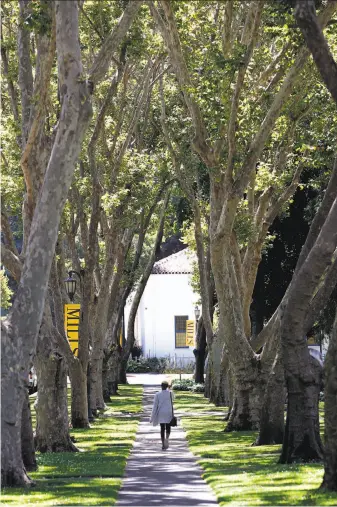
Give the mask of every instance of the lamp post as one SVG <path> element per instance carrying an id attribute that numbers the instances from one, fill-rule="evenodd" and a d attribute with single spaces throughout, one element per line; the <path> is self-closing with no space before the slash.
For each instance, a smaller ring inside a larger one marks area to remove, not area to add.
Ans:
<path id="1" fill-rule="evenodd" d="M 200 313 L 201 313 L 199 308 L 197 304 L 194 309 L 195 314 L 196 324 L 196 326 L 200 317 Z"/>
<path id="2" fill-rule="evenodd" d="M 80 283 L 82 274 L 74 270 L 70 270 L 68 273 L 68 278 L 64 281 L 66 288 L 67 293 L 69 298 L 71 302 L 73 302 L 76 291 L 77 283 L 77 279 L 73 278 L 73 274 L 76 274 L 79 279 Z"/>
<path id="3" fill-rule="evenodd" d="M 74 273 L 77 276 L 81 284 L 81 281 L 85 271 L 81 269 L 79 274 L 76 270 L 70 270 L 68 273 L 68 278 L 64 282 L 66 287 L 66 291 L 71 302 L 73 302 L 76 291 L 77 284 L 77 280 L 73 276 Z M 90 384 L 90 368 L 88 363 L 87 374 L 87 394 L 88 414 L 88 418 L 89 422 L 95 421 L 90 406 L 89 394 Z"/>

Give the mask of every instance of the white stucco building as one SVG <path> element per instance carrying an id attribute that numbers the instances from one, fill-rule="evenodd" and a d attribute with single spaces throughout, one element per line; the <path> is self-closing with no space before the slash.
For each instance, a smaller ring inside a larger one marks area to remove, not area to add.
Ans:
<path id="1" fill-rule="evenodd" d="M 155 263 L 140 303 L 135 324 L 135 332 L 137 343 L 142 346 L 144 356 L 155 357 L 162 357 L 193 358 L 193 350 L 195 346 L 194 335 L 189 334 L 191 346 L 186 345 L 186 321 L 194 321 L 188 323 L 190 330 L 195 328 L 195 308 L 198 301 L 198 295 L 193 292 L 190 282 L 192 271 L 192 267 L 195 257 L 187 248 Z M 130 302 L 125 310 L 126 330 L 130 306 Z"/>

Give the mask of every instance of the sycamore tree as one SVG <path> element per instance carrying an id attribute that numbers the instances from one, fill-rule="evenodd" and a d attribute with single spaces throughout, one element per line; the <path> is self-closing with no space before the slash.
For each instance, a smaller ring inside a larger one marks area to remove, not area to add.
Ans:
<path id="1" fill-rule="evenodd" d="M 193 186 L 186 189 L 195 209 L 197 243 L 204 322 L 207 336 L 211 380 L 218 385 L 222 366 L 218 359 L 223 351 L 222 362 L 228 357 L 234 380 L 235 397 L 228 428 L 234 429 L 255 428 L 259 427 L 260 407 L 268 375 L 275 362 L 275 354 L 279 349 L 280 313 L 275 314 L 259 341 L 250 341 L 249 308 L 262 246 L 273 219 L 295 190 L 301 169 L 300 159 L 291 167 L 289 158 L 297 123 L 306 113 L 306 97 L 308 90 L 300 78 L 301 72 L 318 80 L 307 67 L 309 52 L 299 37 L 286 23 L 293 18 L 289 12 L 279 19 L 279 11 L 269 3 L 259 2 L 240 3 L 230 2 L 187 5 L 163 0 L 159 2 L 150 2 L 150 8 L 158 30 L 162 35 L 188 116 L 185 127 L 192 139 L 191 145 L 208 169 L 210 184 L 209 236 L 211 264 L 219 305 L 219 330 L 215 337 L 211 323 L 206 260 L 198 218 L 198 204 Z M 235 228 L 242 210 L 242 197 L 250 214 L 250 225 L 252 229 L 246 248 L 241 253 Z M 325 27 L 337 7 L 332 2 L 323 9 L 318 18 L 321 27 Z M 302 440 L 311 432 L 304 427 L 315 422 L 311 419 L 303 425 Z M 263 345 L 268 333 L 270 337 L 260 356 L 255 353 Z M 320 263 L 324 274 L 328 256 Z M 173 164 L 180 170 L 182 166 L 179 161 Z M 313 441 L 313 454 L 318 450 Z M 187 171 L 183 166 L 182 179 Z M 270 16 L 274 22 L 269 26 Z"/>
<path id="2" fill-rule="evenodd" d="M 120 42 L 134 18 L 140 6 L 140 2 L 130 2 L 116 28 L 106 39 L 89 72 L 90 86 L 84 76 L 79 42 L 78 3 L 66 1 L 37 5 L 23 0 L 20 4 L 20 13 L 18 35 L 18 69 L 21 109 L 21 134 L 17 133 L 21 154 L 21 166 L 24 176 L 26 192 L 23 209 L 24 242 L 20 260 L 9 236 L 7 243 L 10 247 L 5 252 L 19 280 L 15 301 L 7 319 L 3 321 L 2 360 L 2 480 L 5 485 L 31 484 L 23 465 L 21 450 L 21 428 L 23 400 L 26 391 L 25 382 L 31 360 L 35 353 L 38 335 L 42 320 L 45 300 L 61 214 L 64 205 L 84 136 L 92 114 L 90 94 L 95 86 L 102 78 L 109 67 L 113 52 Z M 50 128 L 45 115 L 51 71 L 55 52 L 55 44 L 58 61 L 58 91 L 61 108 L 57 124 L 49 143 L 45 143 L 45 125 Z M 9 67 L 4 60 L 4 69 L 8 79 L 8 91 L 14 119 L 18 121 L 20 108 L 15 105 L 16 93 Z M 37 46 L 30 47 L 29 23 L 35 23 L 37 14 L 44 28 L 32 42 Z M 29 51 L 37 51 L 37 66 L 34 79 Z"/>
<path id="3" fill-rule="evenodd" d="M 28 222 L 31 221 L 30 234 L 27 244 L 22 272 L 15 300 L 8 317 L 2 324 L 2 484 L 15 485 L 27 484 L 30 482 L 23 465 L 21 451 L 21 415 L 25 389 L 24 380 L 27 375 L 30 358 L 34 353 L 38 334 L 42 318 L 44 302 L 57 235 L 59 222 L 84 134 L 91 116 L 91 105 L 86 83 L 82 78 L 81 56 L 78 39 L 78 16 L 77 7 L 74 3 L 65 1 L 55 3 L 55 28 L 58 59 L 58 70 L 62 110 L 52 152 L 46 170 L 43 187 L 38 199 L 35 211 L 33 209 L 34 189 L 24 160 L 23 165 L 27 182 L 27 190 Z M 38 128 L 39 110 L 37 110 L 31 128 L 23 121 L 22 140 L 28 150 L 36 134 L 33 130 Z M 27 85 L 31 76 L 21 76 Z M 19 43 L 19 52 L 25 50 L 24 45 Z M 28 67 L 20 67 L 23 73 Z M 29 97 L 22 96 L 23 103 Z M 23 108 L 23 117 L 27 110 Z M 26 8 L 22 2 L 21 7 Z"/>
<path id="4" fill-rule="evenodd" d="M 336 316 L 326 360 L 325 371 L 326 384 L 325 389 L 325 446 L 324 461 L 325 471 L 321 488 L 337 491 L 337 461 L 336 432 L 337 428 L 336 413 L 337 377 L 336 373 L 337 349 L 337 318 Z M 301 29 L 307 45 L 311 52 L 315 63 L 325 84 L 336 104 L 337 104 L 337 65 L 329 45 L 319 25 L 313 1 L 303 2 L 303 0 L 297 0 L 295 10 L 295 17 Z M 314 263 L 316 253 L 316 263 L 318 263 L 317 257 L 324 255 L 332 265 L 336 264 L 336 214 L 337 198 L 336 193 L 332 190 L 330 181 L 330 188 L 331 194 L 330 198 L 331 206 L 324 223 L 322 219 L 320 234 L 306 261 Z M 298 326 L 297 320 L 301 321 L 300 313 L 303 306 L 301 299 L 310 297 L 310 288 L 312 296 L 315 289 L 315 282 L 314 278 L 319 276 L 320 271 L 314 269 L 302 276 L 305 284 L 300 285 L 295 297 L 293 297 L 295 305 L 290 309 L 290 313 Z M 294 366 L 288 370 L 290 384 Z M 284 336 L 283 347 L 288 346 Z M 337 157 L 335 163 L 335 173 L 337 169 Z M 297 344 L 297 352 L 302 343 Z M 332 181 L 335 187 L 336 181 Z M 303 272 L 306 266 L 304 264 Z"/>

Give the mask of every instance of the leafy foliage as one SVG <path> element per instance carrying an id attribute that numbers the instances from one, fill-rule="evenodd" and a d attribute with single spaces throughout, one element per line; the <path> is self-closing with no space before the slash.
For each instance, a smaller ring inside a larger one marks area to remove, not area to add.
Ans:
<path id="1" fill-rule="evenodd" d="M 0 291 L 1 307 L 5 309 L 8 309 L 11 305 L 11 300 L 13 293 L 8 284 L 8 278 L 6 275 L 4 270 L 0 270 Z"/>

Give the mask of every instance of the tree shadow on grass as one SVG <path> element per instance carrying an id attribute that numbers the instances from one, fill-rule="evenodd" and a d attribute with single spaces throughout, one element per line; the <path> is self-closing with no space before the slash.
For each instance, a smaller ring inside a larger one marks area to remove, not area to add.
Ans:
<path id="1" fill-rule="evenodd" d="M 121 479 L 115 478 L 104 478 L 97 477 L 93 478 L 75 478 L 69 481 L 69 479 L 39 480 L 35 488 L 31 490 L 14 489 L 4 489 L 2 496 L 2 503 L 5 505 L 38 505 L 42 507 L 47 506 L 62 505 L 87 506 L 91 505 L 110 506 L 115 503 L 121 483 Z"/>

